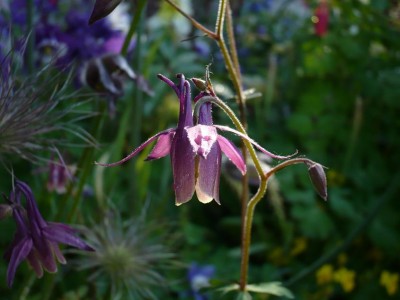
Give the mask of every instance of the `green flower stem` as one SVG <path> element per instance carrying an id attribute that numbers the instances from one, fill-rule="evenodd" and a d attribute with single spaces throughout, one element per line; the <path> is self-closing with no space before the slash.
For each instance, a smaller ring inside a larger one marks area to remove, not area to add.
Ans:
<path id="1" fill-rule="evenodd" d="M 85 183 L 87 178 L 89 174 L 92 170 L 94 166 L 93 162 L 94 160 L 94 155 L 95 147 L 87 147 L 84 151 L 80 163 L 80 168 L 77 169 L 82 171 L 81 172 L 78 183 L 77 188 L 73 196 L 73 205 L 70 211 L 66 220 L 68 224 L 72 221 L 79 207 L 80 202 Z M 105 101 L 101 101 L 100 106 L 100 111 L 93 121 L 93 127 L 92 131 L 95 139 L 99 137 L 101 130 L 104 118 L 106 109 L 106 105 Z"/>
<path id="2" fill-rule="evenodd" d="M 212 31 L 208 29 L 201 24 L 192 17 L 186 13 L 178 6 L 173 2 L 169 0 L 164 0 L 175 9 L 182 15 L 188 19 L 192 24 L 194 27 L 203 32 L 210 37 L 214 39 L 217 39 L 217 34 Z"/>
<path id="3" fill-rule="evenodd" d="M 130 25 L 130 27 L 121 50 L 121 55 L 125 56 L 127 53 L 132 39 L 140 20 L 140 17 L 145 6 L 147 2 L 147 0 L 139 0 L 137 5 L 133 19 Z"/>
<path id="4" fill-rule="evenodd" d="M 245 291 L 246 289 L 248 275 L 249 261 L 249 250 L 251 242 L 251 231 L 255 205 L 264 197 L 267 187 L 267 176 L 265 175 L 260 162 L 253 147 L 249 141 L 243 139 L 243 142 L 250 154 L 260 178 L 260 185 L 256 193 L 250 201 L 245 205 L 242 234 L 242 247 L 241 262 L 240 285 L 240 290 Z M 210 102 L 213 103 L 222 109 L 230 118 L 233 123 L 240 132 L 246 135 L 248 135 L 244 127 L 229 106 L 226 105 L 223 101 L 215 97 L 207 96 L 202 98 L 195 104 L 194 111 L 195 116 L 198 116 L 199 110 L 202 104 L 206 102 Z"/>
<path id="5" fill-rule="evenodd" d="M 290 159 L 283 162 L 279 164 L 273 168 L 268 171 L 265 175 L 268 180 L 272 175 L 281 170 L 291 165 L 303 163 L 304 164 L 308 163 L 311 164 L 315 163 L 315 162 L 309 159 L 305 158 L 293 158 L 295 159 Z"/>
<path id="6" fill-rule="evenodd" d="M 230 0 L 220 0 L 219 3 L 217 17 L 215 29 L 215 32 L 217 36 L 217 39 L 219 39 L 223 37 L 223 28 L 227 3 Z"/>

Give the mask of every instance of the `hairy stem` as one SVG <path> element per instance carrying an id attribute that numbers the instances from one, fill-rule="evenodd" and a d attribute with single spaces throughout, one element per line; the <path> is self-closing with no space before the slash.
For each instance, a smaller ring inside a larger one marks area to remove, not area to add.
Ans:
<path id="1" fill-rule="evenodd" d="M 179 12 L 179 13 L 185 17 L 191 22 L 194 27 L 203 32 L 210 37 L 214 39 L 218 38 L 217 37 L 217 35 L 212 31 L 208 29 L 201 24 L 192 17 L 185 12 L 178 6 L 173 2 L 170 0 L 164 0 L 175 9 Z"/>

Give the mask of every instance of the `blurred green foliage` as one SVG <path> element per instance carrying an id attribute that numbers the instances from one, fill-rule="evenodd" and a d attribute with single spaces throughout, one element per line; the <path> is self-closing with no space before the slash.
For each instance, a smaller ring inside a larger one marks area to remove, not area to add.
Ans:
<path id="1" fill-rule="evenodd" d="M 247 101 L 249 135 L 275 153 L 291 153 L 295 150 L 327 167 L 329 195 L 328 202 L 322 202 L 312 188 L 305 168 L 300 166 L 288 168 L 276 175 L 277 185 L 257 207 L 253 230 L 249 283 L 275 281 L 290 282 L 289 288 L 298 299 L 397 299 L 399 282 L 386 274 L 400 273 L 399 203 L 396 199 L 400 185 L 398 153 L 400 149 L 400 29 L 397 2 L 384 0 L 346 1 L 331 0 L 329 4 L 329 24 L 327 33 L 320 38 L 315 34 L 311 17 L 318 1 L 306 1 L 308 14 L 294 16 L 288 0 L 278 11 L 253 11 L 247 6 L 233 3 L 239 55 L 246 90 L 253 87 L 263 95 Z M 212 264 L 216 267 L 215 286 L 236 282 L 239 276 L 240 246 L 240 226 L 239 181 L 230 180 L 227 168 L 221 183 L 221 207 L 215 204 L 203 205 L 195 199 L 179 208 L 174 206 L 169 158 L 145 163 L 146 152 L 119 168 L 108 169 L 94 168 L 88 176 L 86 186 L 94 188 L 94 195 L 82 199 L 74 222 L 89 225 L 93 220 L 100 222 L 102 209 L 111 203 L 125 219 L 138 217 L 145 207 L 148 220 L 170 222 L 181 235 L 173 249 L 186 267 L 192 260 L 200 264 Z M 95 151 L 94 160 L 115 160 L 125 155 L 149 136 L 162 129 L 176 126 L 178 103 L 170 88 L 156 79 L 156 74 L 161 73 L 172 78 L 175 73 L 183 73 L 188 77 L 203 77 L 205 65 L 211 63 L 213 84 L 225 87 L 220 96 L 236 109 L 233 99 L 224 98 L 224 92 L 233 90 L 219 52 L 213 42 L 192 29 L 183 34 L 176 29 L 189 24 L 168 22 L 162 18 L 177 18 L 178 14 L 163 6 L 155 8 L 149 3 L 148 17 L 142 21 L 141 34 L 136 46 L 140 54 L 131 61 L 134 69 L 148 80 L 155 93 L 154 97 L 142 96 L 133 84 L 127 84 L 125 95 L 117 102 L 117 116 L 113 119 L 104 118 L 102 129 L 98 137 L 101 147 Z M 5 288 L 5 280 L 0 280 L 0 299 L 18 299 L 25 286 L 32 286 L 28 299 L 42 299 L 42 292 L 55 280 L 52 299 L 92 299 L 94 283 L 86 283 L 87 273 L 75 271 L 67 265 L 54 277 L 48 274 L 40 281 L 33 281 L 27 267 L 23 265 L 18 271 L 14 289 Z M 39 204 L 50 220 L 59 214 L 58 207 L 65 199 L 65 211 L 71 210 L 72 200 L 45 191 L 46 173 L 34 173 L 34 167 L 24 161 L 13 164 L 15 174 L 36 188 Z M 188 289 L 185 271 L 182 267 L 163 275 L 170 281 L 165 299 L 185 299 L 182 292 Z M 205 1 L 204 7 L 193 0 L 194 16 L 211 27 L 214 21 L 211 17 L 215 1 Z M 12 237 L 13 222 L 3 221 L 0 233 L 0 247 L 5 249 Z M 344 241 L 347 246 L 315 269 L 310 268 L 315 261 L 339 247 Z M 1 169 L 1 191 L 9 191 L 11 186 L 8 173 Z M 141 122 L 136 124 L 134 118 L 138 96 L 142 98 Z M 221 111 L 214 109 L 215 123 L 231 125 Z M 81 149 L 68 149 L 72 162 L 78 162 Z M 291 282 L 298 273 L 310 270 L 307 275 Z M 6 263 L 1 263 L 0 274 L 6 274 Z M 90 121 L 83 121 L 81 125 L 90 131 Z M 212 299 L 221 299 L 220 293 L 213 293 Z M 268 299 L 261 295 L 253 295 L 253 299 Z M 388 286 L 396 287 L 392 295 Z M 231 294 L 226 294 L 223 299 L 230 299 Z M 95 104 L 93 110 L 101 110 Z"/>

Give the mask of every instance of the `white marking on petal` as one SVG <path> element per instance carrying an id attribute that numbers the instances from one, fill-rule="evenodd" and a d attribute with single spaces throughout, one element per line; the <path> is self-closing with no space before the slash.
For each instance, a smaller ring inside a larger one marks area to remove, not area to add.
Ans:
<path id="1" fill-rule="evenodd" d="M 216 130 L 213 126 L 209 126 L 200 124 L 195 126 L 191 127 L 185 129 L 188 135 L 189 140 L 193 150 L 196 154 L 202 156 L 205 160 L 210 152 L 212 147 L 216 141 L 218 136 Z"/>

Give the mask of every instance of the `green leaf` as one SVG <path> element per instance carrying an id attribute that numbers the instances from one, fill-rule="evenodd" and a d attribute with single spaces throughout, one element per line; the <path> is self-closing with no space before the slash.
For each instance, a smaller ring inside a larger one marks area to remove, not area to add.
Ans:
<path id="1" fill-rule="evenodd" d="M 239 290 L 240 287 L 239 284 L 235 284 L 237 283 L 233 284 L 217 289 L 218 291 L 223 293 L 223 294 L 227 293 L 231 291 Z"/>
<path id="2" fill-rule="evenodd" d="M 268 283 L 253 284 L 247 285 L 246 289 L 249 291 L 257 293 L 269 294 L 281 297 L 285 297 L 291 299 L 295 298 L 294 297 L 294 296 L 290 290 L 283 286 L 281 282 L 266 282 Z"/>
<path id="3" fill-rule="evenodd" d="M 252 296 L 247 292 L 240 292 L 237 297 L 236 300 L 252 300 Z"/>

